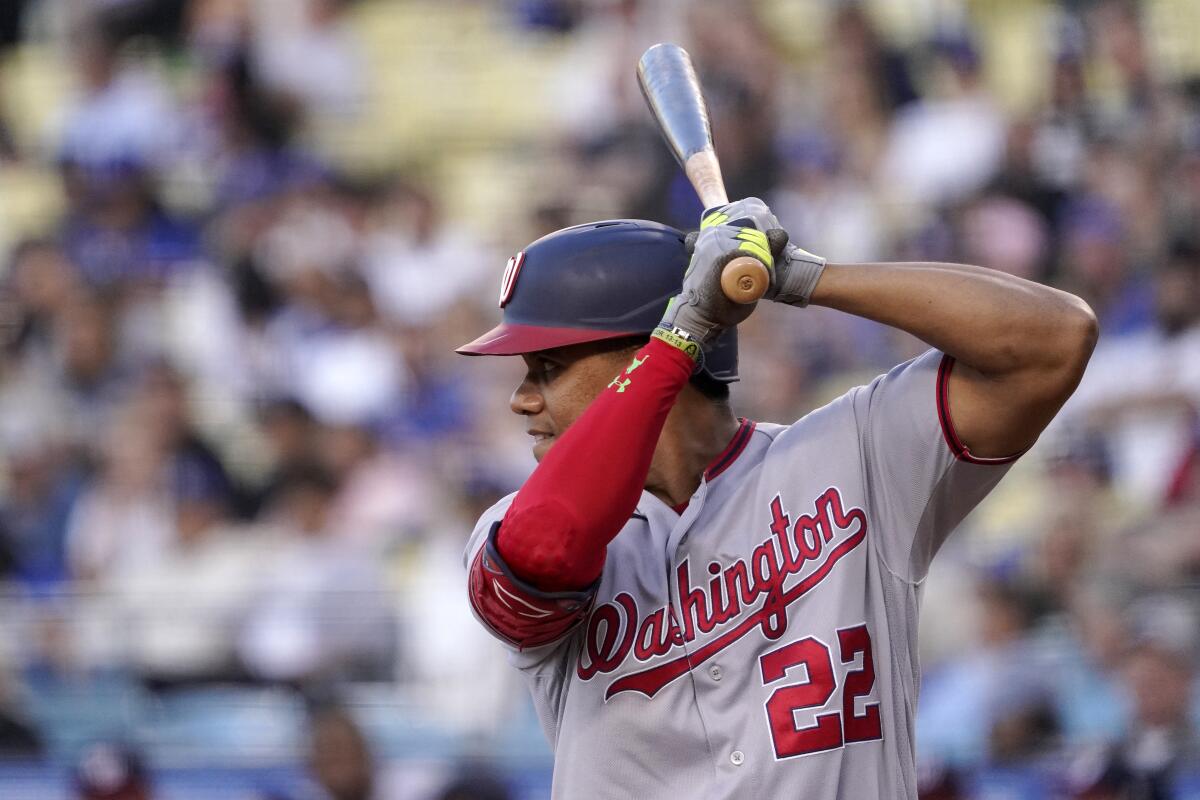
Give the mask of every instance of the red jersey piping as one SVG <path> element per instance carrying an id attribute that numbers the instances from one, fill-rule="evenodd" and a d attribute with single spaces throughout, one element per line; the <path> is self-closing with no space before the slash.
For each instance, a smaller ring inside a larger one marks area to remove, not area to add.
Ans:
<path id="1" fill-rule="evenodd" d="M 960 439 L 954 427 L 950 414 L 948 394 L 948 381 L 955 362 L 955 358 L 944 354 L 939 365 L 936 386 L 936 404 L 940 426 L 945 440 L 956 459 L 969 463 L 981 465 L 1001 465 L 1014 462 L 1024 451 L 1010 456 L 991 458 L 974 456 Z"/>
<path id="2" fill-rule="evenodd" d="M 756 422 L 742 418 L 739 428 L 723 452 L 717 456 L 705 471 L 704 478 L 710 482 L 731 466 L 741 454 L 747 445 L 756 426 Z"/>

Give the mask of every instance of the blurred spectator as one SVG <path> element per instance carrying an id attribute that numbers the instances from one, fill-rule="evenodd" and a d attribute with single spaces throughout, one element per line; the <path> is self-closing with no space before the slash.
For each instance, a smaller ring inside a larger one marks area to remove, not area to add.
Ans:
<path id="1" fill-rule="evenodd" d="M 279 490 L 291 464 L 309 462 L 315 459 L 317 454 L 316 436 L 318 428 L 315 420 L 302 403 L 290 398 L 281 398 L 268 401 L 259 413 L 259 426 L 263 434 L 268 464 L 258 483 L 250 489 L 246 500 L 249 516 L 257 516 L 270 506 Z"/>
<path id="2" fill-rule="evenodd" d="M 334 707 L 318 710 L 311 719 L 307 761 L 311 776 L 328 800 L 384 800 L 377 792 L 374 757 L 364 732 L 346 710 Z"/>
<path id="3" fill-rule="evenodd" d="M 182 32 L 183 20 L 189 0 L 105 0 L 104 10 L 114 23 L 126 36 L 152 38 L 169 47 L 178 43 Z"/>
<path id="4" fill-rule="evenodd" d="M 882 164 L 882 180 L 898 203 L 918 203 L 927 208 L 962 199 L 989 181 L 999 168 L 1003 154 L 1005 133 L 1004 121 L 983 83 L 977 48 L 966 33 L 944 35 L 933 42 L 925 79 L 930 91 L 919 100 L 900 109 L 895 118 Z"/>
<path id="5" fill-rule="evenodd" d="M 863 3 L 851 1 L 839 4 L 833 13 L 830 35 L 832 44 L 830 48 L 840 70 L 859 71 L 870 78 L 881 109 L 887 113 L 893 113 L 919 97 L 903 53 L 891 46 L 876 27 Z"/>
<path id="6" fill-rule="evenodd" d="M 802 134 L 784 145 L 783 180 L 770 198 L 770 205 L 788 232 L 792 241 L 807 249 L 825 254 L 831 259 L 850 263 L 876 261 L 884 251 L 884 230 L 877 205 L 869 187 L 842 164 L 844 156 L 837 145 L 822 133 Z"/>
<path id="7" fill-rule="evenodd" d="M 232 509 L 235 498 L 232 484 L 218 456 L 194 430 L 181 377 L 163 364 L 146 367 L 132 393 L 101 426 L 106 435 L 100 450 L 100 471 L 71 513 L 69 543 L 73 572 L 80 579 L 120 580 L 126 569 L 155 563 L 170 547 L 171 534 L 170 507 L 171 480 L 202 481 L 214 505 L 226 510 Z M 177 483 L 175 490 L 192 490 Z"/>
<path id="8" fill-rule="evenodd" d="M 476 736 L 506 735 L 513 725 L 512 716 L 524 703 L 522 679 L 509 671 L 480 672 L 477 665 L 502 657 L 503 648 L 480 628 L 469 603 L 461 591 L 464 548 L 469 531 L 463 522 L 473 519 L 507 494 L 511 486 L 491 475 L 483 474 L 470 477 L 459 490 L 439 499 L 439 513 L 424 532 L 422 539 L 410 541 L 403 552 L 400 580 L 406 614 L 402 631 L 404 674 L 423 687 L 420 702 L 452 726 Z"/>
<path id="9" fill-rule="evenodd" d="M 1036 225 L 1030 226 L 1027 221 L 1015 231 L 1026 234 L 1015 246 L 1037 249 L 1036 269 L 1030 272 L 1038 280 L 1047 281 L 1055 257 L 1058 242 L 1055 236 L 1064 204 L 1069 194 L 1064 184 L 1074 184 L 1079 178 L 1077 173 L 1083 166 L 1044 165 L 1043 160 L 1067 158 L 1060 153 L 1044 154 L 1040 149 L 1052 147 L 1039 141 L 1043 134 L 1036 119 L 1025 118 L 1013 121 L 1008 130 L 1003 161 L 999 173 L 986 189 L 987 196 L 1011 202 L 1018 208 L 1037 214 Z M 1071 173 L 1067 176 L 1051 174 L 1056 171 Z M 1080 152 L 1074 156 L 1082 159 L 1083 151 L 1080 142 Z"/>
<path id="10" fill-rule="evenodd" d="M 1124 679 L 1133 701 L 1133 717 L 1131 727 L 1118 743 L 1106 748 L 1095 748 L 1079 753 L 1066 776 L 1071 797 L 1092 800 L 1139 798 L 1166 800 L 1176 797 L 1176 782 L 1183 772 L 1200 762 L 1200 733 L 1195 720 L 1189 718 L 1195 670 L 1192 664 L 1196 642 L 1195 621 L 1186 608 L 1168 602 L 1141 608 L 1143 619 L 1134 623 L 1138 632 L 1123 665 Z"/>
<path id="11" fill-rule="evenodd" d="M 1045 733 L 1024 727 L 1024 715 L 1033 713 L 1040 705 L 1036 670 L 1026 637 L 1033 619 L 1032 599 L 1023 588 L 994 579 L 977 584 L 979 608 L 979 641 L 956 661 L 944 667 L 941 674 L 929 674 L 923 683 L 918 725 L 918 746 L 925 757 L 939 760 L 952 767 L 975 767 L 1006 754 L 992 749 L 994 745 L 1007 740 L 1002 729 L 1010 724 L 1020 728 L 1023 733 Z M 1027 746 L 1036 746 L 1032 736 Z"/>
<path id="12" fill-rule="evenodd" d="M 17 143 L 6 113 L 6 104 L 0 99 L 0 167 L 4 166 L 6 162 L 16 161 L 19 157 Z M 3 82 L 3 69 L 0 69 L 0 82 Z M 0 52 L 3 52 L 3 44 L 0 42 Z M 0 25 L 4 24 L 0 20 Z"/>
<path id="13" fill-rule="evenodd" d="M 1178 466 L 1185 458 L 1200 401 L 1200 336 L 1191 299 L 1197 288 L 1195 253 L 1189 245 L 1179 244 L 1150 280 L 1138 279 L 1120 304 L 1126 310 L 1116 312 L 1127 319 L 1153 315 L 1136 333 L 1118 337 L 1104 334 L 1078 392 L 1066 408 L 1064 419 L 1074 419 L 1102 433 L 1111 454 L 1113 479 L 1118 488 L 1130 498 L 1144 497 L 1152 505 L 1167 494 Z M 1087 246 L 1089 261 L 1110 262 L 1113 256 L 1099 243 Z"/>
<path id="14" fill-rule="evenodd" d="M 258 572 L 253 597 L 239 633 L 238 652 L 250 673 L 263 680 L 300 683 L 309 681 L 385 678 L 388 674 L 396 637 L 382 574 L 352 532 L 335 529 L 337 521 L 331 514 L 338 486 L 332 474 L 314 464 L 297 464 L 281 480 L 271 511 L 273 529 Z"/>
<path id="15" fill-rule="evenodd" d="M 231 505 L 235 499 L 236 491 L 219 455 L 207 442 L 198 430 L 184 378 L 167 364 L 157 363 L 146 366 L 134 387 L 134 393 L 128 400 L 128 407 L 131 414 L 156 437 L 166 457 L 173 464 L 194 464 L 212 478 L 213 490 L 224 504 Z"/>
<path id="16" fill-rule="evenodd" d="M 1194 243 L 1187 240 L 1177 240 L 1171 246 L 1164 263 L 1155 275 L 1155 302 L 1156 318 L 1159 328 L 1168 340 L 1194 331 L 1200 321 L 1200 243 Z"/>
<path id="17" fill-rule="evenodd" d="M 216 226 L 225 250 L 236 255 L 249 249 L 264 223 L 271 220 L 271 207 L 261 205 L 277 195 L 312 183 L 321 177 L 323 171 L 316 161 L 293 145 L 299 112 L 289 98 L 272 93 L 261 85 L 251 67 L 250 56 L 244 49 L 237 48 L 224 56 L 208 75 L 203 107 L 208 123 L 214 128 L 215 184 L 213 204 L 218 212 L 223 212 Z"/>
<path id="18" fill-rule="evenodd" d="M 1150 284 L 1144 277 L 1133 270 L 1125 244 L 1126 233 L 1117 210 L 1099 197 L 1084 197 L 1075 201 L 1065 210 L 1062 225 L 1064 269 L 1063 283 L 1088 301 L 1098 315 L 1104 334 L 1109 336 L 1133 333 L 1150 326 L 1153 321 L 1153 296 Z"/>
<path id="19" fill-rule="evenodd" d="M 906 56 L 888 48 L 874 18 L 858 3 L 845 3 L 833 15 L 829 29 L 830 45 L 819 49 L 821 61 L 807 89 L 813 97 L 825 131 L 839 146 L 841 171 L 844 177 L 864 179 L 874 174 L 885 145 L 894 110 L 919 98 L 912 87 Z M 890 87 L 894 80 L 899 93 L 893 96 Z"/>
<path id="20" fill-rule="evenodd" d="M 9 430 L 4 431 L 4 465 L 6 469 L 6 485 L 0 499 L 0 565 L 3 575 L 36 588 L 50 588 L 67 576 L 66 553 L 71 509 L 83 486 L 84 474 L 82 467 L 54 432 L 42 427 L 42 423 L 34 412 L 17 412 L 7 418 Z M 15 399 L 31 401 L 18 395 Z"/>
<path id="21" fill-rule="evenodd" d="M 51 369 L 54 347 L 54 333 L 57 320 L 70 312 L 82 289 L 77 271 L 59 245 L 47 239 L 28 239 L 14 248 L 6 277 L 4 294 L 8 308 L 8 317 L 5 321 L 11 332 L 6 341 L 7 356 L 13 360 L 15 369 L 44 370 Z"/>
<path id="22" fill-rule="evenodd" d="M 167 455 L 157 431 L 144 425 L 141 419 L 128 410 L 115 418 L 106 428 L 99 452 L 99 468 L 71 510 L 66 537 L 67 550 L 72 574 L 79 582 L 109 589 L 118 585 L 131 570 L 153 568 L 170 548 L 174 533 L 167 474 Z"/>
<path id="23" fill-rule="evenodd" d="M 379 324 L 375 304 L 366 284 L 349 269 L 357 244 L 346 211 L 329 188 L 292 193 L 275 222 L 264 232 L 260 246 L 262 264 L 284 303 L 262 330 L 260 364 L 263 394 L 295 396 L 321 420 L 338 424 L 362 424 L 378 422 L 399 402 L 408 378 L 392 343 Z"/>
<path id="24" fill-rule="evenodd" d="M 115 304 L 111 298 L 78 294 L 62 314 L 55 317 L 54 344 L 54 371 L 45 390 L 52 394 L 41 401 L 65 405 L 66 422 L 73 442 L 85 442 L 90 431 L 99 430 L 118 403 L 130 375 L 126 365 L 121 362 L 117 327 L 119 322 Z"/>
<path id="25" fill-rule="evenodd" d="M 585 139 L 596 132 L 620 129 L 641 113 L 643 102 L 633 81 L 629 80 L 629 69 L 647 48 L 658 42 L 678 40 L 676 3 L 645 0 L 613 0 L 609 2 L 587 3 L 582 19 L 565 42 L 566 51 L 557 71 L 547 82 L 547 101 L 562 132 L 575 139 Z"/>
<path id="26" fill-rule="evenodd" d="M 999 270 L 1030 280 L 1041 279 L 1049 245 L 1047 226 L 1036 210 L 1018 200 L 1000 195 L 984 195 L 965 207 L 962 220 L 963 252 L 966 262 Z"/>
<path id="27" fill-rule="evenodd" d="M 935 762 L 925 761 L 918 764 L 917 787 L 919 800 L 963 800 L 966 796 L 963 789 L 961 776 L 955 771 Z"/>
<path id="28" fill-rule="evenodd" d="M 124 629 L 131 666 L 150 689 L 167 689 L 205 683 L 235 681 L 244 678 L 235 658 L 236 629 L 257 584 L 262 555 L 258 544 L 228 522 L 228 498 L 222 476 L 201 459 L 182 458 L 165 467 L 173 509 L 172 537 L 156 557 L 142 559 L 131 565 L 109 586 L 120 600 L 126 622 Z"/>
<path id="29" fill-rule="evenodd" d="M 341 425 L 377 424 L 401 402 L 409 377 L 392 341 L 378 324 L 375 307 L 366 286 L 357 277 L 348 275 L 325 289 L 333 290 L 327 295 L 333 302 L 323 310 L 328 316 L 321 327 L 301 331 L 289 330 L 284 319 L 275 330 L 281 337 L 283 356 L 293 371 L 285 389 L 299 398 L 324 422 Z"/>
<path id="30" fill-rule="evenodd" d="M 77 800 L 151 800 L 154 796 L 151 780 L 141 758 L 130 748 L 114 743 L 98 743 L 87 748 L 80 758 L 74 770 L 74 786 Z"/>
<path id="31" fill-rule="evenodd" d="M 1042 627 L 1040 636 L 1035 639 L 1041 684 L 1055 705 L 1055 718 L 1068 742 L 1092 744 L 1109 741 L 1120 736 L 1127 724 L 1129 711 L 1119 672 L 1127 651 L 1129 633 L 1122 607 L 1125 597 L 1112 586 L 1094 583 L 1078 586 L 1067 597 L 1066 618 L 1053 620 Z"/>
<path id="32" fill-rule="evenodd" d="M 1135 721 L 1132 729 L 1121 746 L 1119 757 L 1133 775 L 1133 784 L 1142 787 L 1147 795 L 1165 797 L 1174 778 L 1184 767 L 1194 765 L 1200 757 L 1200 738 L 1193 722 L 1189 719 L 1191 692 L 1194 670 L 1189 662 L 1190 653 L 1182 653 L 1170 646 L 1153 645 L 1143 647 L 1131 654 L 1127 668 L 1127 681 L 1135 703 Z"/>
<path id="33" fill-rule="evenodd" d="M 6 666 L 0 673 L 0 761 L 37 758 L 44 755 L 43 739 L 36 726 L 27 716 L 28 702 L 22 702 L 18 694 L 18 689 Z"/>
<path id="34" fill-rule="evenodd" d="M 438 796 L 438 800 L 510 800 L 512 794 L 500 780 L 485 770 L 472 769 L 468 767 L 463 770 L 463 774 L 451 781 L 449 785 L 444 788 Z"/>
<path id="35" fill-rule="evenodd" d="M 1093 111 L 1087 99 L 1082 55 L 1075 46 L 1066 45 L 1057 55 L 1049 73 L 1048 102 L 1032 124 L 1027 144 L 1030 175 L 1035 181 L 1042 182 L 1051 191 L 1066 191 L 1075 188 L 1081 180 L 1087 145 L 1086 139 L 1094 127 L 1092 119 Z"/>
<path id="36" fill-rule="evenodd" d="M 30 0 L 13 0 L 0 7 L 0 53 L 20 40 L 25 12 Z"/>
<path id="37" fill-rule="evenodd" d="M 63 174 L 71 204 L 71 214 L 64 222 L 62 236 L 65 248 L 88 282 L 101 288 L 148 284 L 155 285 L 195 266 L 202 260 L 198 231 L 187 223 L 170 215 L 160 203 L 145 165 L 136 161 L 119 161 L 97 166 L 71 162 L 64 162 Z"/>
<path id="38" fill-rule="evenodd" d="M 1107 73 L 1108 82 L 1106 95 L 1098 106 L 1103 112 L 1102 123 L 1108 132 L 1138 146 L 1154 146 L 1156 130 L 1164 112 L 1164 97 L 1152 71 L 1152 65 L 1143 30 L 1143 10 L 1141 4 L 1127 0 L 1108 0 L 1097 4 L 1089 16 L 1097 58 Z"/>
<path id="39" fill-rule="evenodd" d="M 395 441 L 397 445 L 427 446 L 464 436 L 475 421 L 472 416 L 472 397 L 469 380 L 464 373 L 461 360 L 441 345 L 449 336 L 446 331 L 460 329 L 452 317 L 440 324 L 424 328 L 406 328 L 398 338 L 411 379 L 405 404 L 389 417 L 385 427 L 385 438 Z"/>
<path id="40" fill-rule="evenodd" d="M 385 319 L 397 325 L 414 328 L 432 324 L 454 304 L 462 301 L 479 302 L 485 297 L 481 286 L 491 287 L 489 280 L 495 272 L 495 258 L 476 242 L 470 232 L 451 225 L 445 219 L 436 199 L 426 189 L 396 182 L 372 211 L 364 244 L 362 268 L 374 301 Z M 488 292 L 485 299 L 495 302 Z M 429 279 L 436 273 L 438 280 Z"/>
<path id="41" fill-rule="evenodd" d="M 73 270 L 59 249 L 46 240 L 30 240 L 19 246 L 13 254 L 4 289 L 7 334 L 0 364 L 5 379 L 0 384 L 0 437 L 9 485 L 0 497 L 0 550 L 7 574 L 34 583 L 56 582 L 64 576 L 67 517 L 84 478 L 84 466 L 79 457 L 87 450 L 89 433 L 112 399 L 117 378 L 110 324 L 105 307 L 87 301 L 80 293 Z"/>
<path id="42" fill-rule="evenodd" d="M 748 9 L 743 13 L 730 15 L 724 4 L 713 0 L 701 0 L 688 6 L 685 17 L 699 79 L 704 87 L 712 126 L 714 146 L 719 159 L 726 187 L 731 196 L 760 196 L 768 193 L 778 180 L 780 165 L 775 145 L 779 116 L 775 88 L 780 72 L 780 63 L 776 52 L 759 45 L 768 35 L 756 10 Z M 673 184 L 672 221 L 680 227 L 692 228 L 701 210 L 681 173 L 677 172 Z"/>
<path id="43" fill-rule="evenodd" d="M 351 116 L 361 108 L 364 96 L 366 77 L 361 55 L 361 44 L 347 18 L 347 11 L 353 4 L 352 0 L 301 0 L 297 3 L 259 3 L 261 15 L 254 20 L 254 65 L 265 86 L 293 97 L 307 110 L 315 115 L 334 118 Z"/>
<path id="44" fill-rule="evenodd" d="M 365 553 L 384 552 L 399 545 L 427 527 L 441 512 L 437 489 L 424 467 L 382 447 L 369 428 L 351 425 L 327 425 L 319 431 L 316 438 L 320 461 L 335 479 L 338 489 L 330 515 L 333 534 L 344 541 L 346 546 Z"/>
<path id="45" fill-rule="evenodd" d="M 62 161 L 82 170 L 94 169 L 103 170 L 119 164 L 158 164 L 171 155 L 171 148 L 177 144 L 176 112 L 171 96 L 157 76 L 143 64 L 122 61 L 120 54 L 124 33 L 115 14 L 95 11 L 82 14 L 73 34 L 72 51 L 81 94 L 68 116 L 61 137 L 58 154 Z"/>
<path id="46" fill-rule="evenodd" d="M 1194 763 L 1200 755 L 1200 730 L 1194 717 L 1193 684 L 1196 677 L 1195 660 L 1200 644 L 1200 625 L 1196 609 L 1184 600 L 1164 593 L 1140 597 L 1130 609 L 1132 640 L 1123 676 L 1133 699 L 1134 721 L 1127 746 L 1133 768 L 1140 770 L 1156 758 L 1155 754 L 1162 755 L 1163 763 L 1170 762 L 1174 765 Z"/>
<path id="47" fill-rule="evenodd" d="M 1077 757 L 1069 766 L 1064 781 L 1067 796 L 1075 800 L 1125 800 L 1132 797 L 1144 797 L 1151 800 L 1168 795 L 1154 793 L 1133 795 L 1133 777 L 1121 761 L 1110 758 L 1102 749 Z"/>

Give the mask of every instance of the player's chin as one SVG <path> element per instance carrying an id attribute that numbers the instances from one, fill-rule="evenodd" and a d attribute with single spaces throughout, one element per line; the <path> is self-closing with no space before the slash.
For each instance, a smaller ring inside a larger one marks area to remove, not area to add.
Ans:
<path id="1" fill-rule="evenodd" d="M 535 459 L 539 463 L 552 445 L 554 440 L 554 436 L 541 436 L 536 439 L 532 448 L 532 452 Z"/>

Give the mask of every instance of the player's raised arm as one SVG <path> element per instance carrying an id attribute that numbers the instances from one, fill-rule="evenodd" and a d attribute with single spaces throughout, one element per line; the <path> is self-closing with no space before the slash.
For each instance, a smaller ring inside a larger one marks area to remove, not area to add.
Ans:
<path id="1" fill-rule="evenodd" d="M 1098 329 L 1093 311 L 1079 298 L 1056 289 L 982 267 L 941 263 L 827 264 L 812 293 L 810 302 L 861 316 L 905 330 L 955 359 L 949 378 L 948 403 L 954 429 L 971 454 L 978 458 L 1004 457 L 1028 449 L 1077 386 L 1096 341 Z"/>
<path id="2" fill-rule="evenodd" d="M 945 263 L 896 263 L 832 264 L 789 243 L 775 262 L 768 299 L 797 306 L 817 304 L 860 316 L 907 331 L 954 359 L 948 381 L 948 410 L 958 437 L 971 456 L 984 459 L 1009 456 L 1029 448 L 1078 384 L 1098 336 L 1095 314 L 1080 297 L 985 267 Z M 739 203 L 762 203 L 752 198 Z"/>

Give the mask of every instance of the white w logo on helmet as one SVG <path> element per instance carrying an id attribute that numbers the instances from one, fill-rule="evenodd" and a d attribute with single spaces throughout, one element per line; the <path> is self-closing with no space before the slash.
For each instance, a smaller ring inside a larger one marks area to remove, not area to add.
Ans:
<path id="1" fill-rule="evenodd" d="M 525 251 L 520 251 L 508 260 L 502 277 L 499 302 L 499 307 L 503 308 L 511 299 L 517 278 L 525 257 Z"/>

